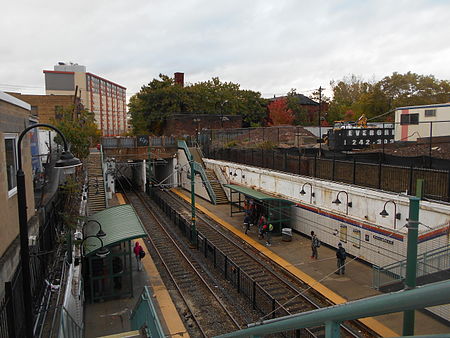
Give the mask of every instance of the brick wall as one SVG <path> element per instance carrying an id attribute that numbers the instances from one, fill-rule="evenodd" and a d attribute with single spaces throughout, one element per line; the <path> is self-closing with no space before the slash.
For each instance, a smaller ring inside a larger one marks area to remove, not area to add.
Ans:
<path id="1" fill-rule="evenodd" d="M 242 128 L 242 116 L 236 115 L 218 115 L 196 114 L 177 114 L 172 116 L 166 121 L 166 125 L 163 132 L 163 135 L 172 136 L 195 135 L 198 131 L 207 129 L 236 128 Z"/>
<path id="2" fill-rule="evenodd" d="M 29 103 L 32 107 L 32 114 L 36 114 L 39 118 L 39 123 L 47 123 L 52 124 L 52 118 L 54 120 L 57 107 L 62 107 L 64 110 L 74 105 L 74 95 L 29 95 L 17 93 L 7 93 L 25 102 Z M 36 107 L 36 112 L 33 108 Z"/>

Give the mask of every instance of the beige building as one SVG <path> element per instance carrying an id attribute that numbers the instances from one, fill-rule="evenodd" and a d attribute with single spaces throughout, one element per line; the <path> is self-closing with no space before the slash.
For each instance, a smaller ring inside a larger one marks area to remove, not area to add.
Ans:
<path id="1" fill-rule="evenodd" d="M 71 64 L 60 63 L 54 66 L 54 71 L 44 70 L 45 78 L 46 94 L 51 95 L 74 95 L 77 88 L 81 101 L 84 107 L 95 114 L 95 119 L 99 128 L 102 132 L 103 136 L 116 136 L 121 135 L 127 132 L 126 105 L 126 88 L 122 86 L 91 73 L 86 72 L 86 67 L 78 64 Z"/>
<path id="2" fill-rule="evenodd" d="M 441 104 L 401 107 L 396 109 L 395 114 L 395 141 L 415 141 L 421 138 L 436 137 L 450 136 L 450 103 Z"/>
<path id="3" fill-rule="evenodd" d="M 19 225 L 17 203 L 17 189 L 16 174 L 18 166 L 17 155 L 17 144 L 19 135 L 30 123 L 30 115 L 31 106 L 28 104 L 12 96 L 0 91 L 0 234 L 0 294 L 2 294 L 4 282 L 10 280 L 19 261 Z M 35 214 L 35 210 L 33 188 L 33 182 L 30 145 L 30 137 L 24 137 L 22 141 L 22 165 L 25 176 L 25 180 L 27 195 L 27 215 L 29 221 Z"/>

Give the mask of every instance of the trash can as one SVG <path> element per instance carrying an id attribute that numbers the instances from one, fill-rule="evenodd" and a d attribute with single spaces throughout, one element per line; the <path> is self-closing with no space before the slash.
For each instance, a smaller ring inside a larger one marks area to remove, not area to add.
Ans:
<path id="1" fill-rule="evenodd" d="M 292 229 L 290 228 L 283 228 L 282 231 L 282 241 L 292 241 Z"/>

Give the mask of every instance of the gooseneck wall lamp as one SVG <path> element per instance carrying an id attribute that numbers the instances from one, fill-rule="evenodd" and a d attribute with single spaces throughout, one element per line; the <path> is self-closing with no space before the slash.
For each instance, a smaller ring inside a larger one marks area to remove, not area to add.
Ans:
<path id="1" fill-rule="evenodd" d="M 99 228 L 99 229 L 96 235 L 94 236 L 101 237 L 105 237 L 106 235 L 106 233 L 102 230 L 102 226 L 101 225 L 98 221 L 91 219 L 86 222 L 85 222 L 84 226 L 87 226 L 88 223 L 93 222 L 97 224 L 98 224 Z"/>
<path id="2" fill-rule="evenodd" d="M 382 217 L 386 217 L 390 215 L 389 214 L 386 210 L 386 206 L 388 203 L 392 203 L 394 206 L 394 229 L 396 229 L 396 222 L 397 218 L 399 221 L 401 218 L 401 213 L 397 213 L 397 207 L 396 203 L 392 200 L 387 200 L 389 201 L 386 201 L 383 207 L 383 209 L 380 213 L 380 214 Z"/>
<path id="3" fill-rule="evenodd" d="M 59 160 L 56 162 L 55 167 L 63 169 L 65 174 L 70 174 L 75 172 L 75 167 L 81 165 L 81 161 L 69 152 L 67 142 L 60 130 L 53 126 L 48 124 L 38 123 L 25 128 L 21 133 L 18 139 L 17 148 L 18 159 L 17 182 L 17 193 L 20 239 L 20 253 L 23 282 L 22 284 L 24 304 L 26 333 L 26 338 L 33 338 L 34 334 L 33 329 L 34 324 L 33 311 L 33 299 L 31 289 L 30 256 L 29 251 L 26 195 L 25 176 L 22 167 L 22 158 L 21 143 L 27 132 L 34 128 L 43 127 L 49 128 L 57 132 L 61 137 L 63 141 L 64 150 Z"/>
<path id="4" fill-rule="evenodd" d="M 110 251 L 105 247 L 102 239 L 96 235 L 90 235 L 83 239 L 83 240 L 81 243 L 81 248 L 83 248 L 83 245 L 86 240 L 90 238 L 97 238 L 100 242 L 101 243 L 101 247 L 97 250 L 96 251 L 96 255 L 101 258 L 104 258 L 109 255 Z M 83 251 L 83 255 L 84 257 L 84 253 Z"/>
<path id="5" fill-rule="evenodd" d="M 348 214 L 348 208 L 351 207 L 352 207 L 352 202 L 349 202 L 348 199 L 349 199 L 348 194 L 346 191 L 339 191 L 337 195 L 335 200 L 331 202 L 338 205 L 342 203 L 341 202 L 339 199 L 339 195 L 342 193 L 345 193 L 347 201 L 346 202 L 346 214 Z"/>
<path id="6" fill-rule="evenodd" d="M 310 204 L 312 204 L 312 198 L 315 197 L 315 193 L 312 191 L 312 187 L 311 183 L 307 182 L 303 184 L 300 192 L 301 195 L 305 195 L 306 193 L 305 189 L 303 188 L 307 185 L 311 186 L 310 187 Z"/>

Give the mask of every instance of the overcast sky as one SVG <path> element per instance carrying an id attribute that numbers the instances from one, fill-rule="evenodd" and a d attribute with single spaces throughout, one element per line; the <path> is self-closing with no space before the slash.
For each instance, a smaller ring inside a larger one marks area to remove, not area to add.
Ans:
<path id="1" fill-rule="evenodd" d="M 450 79 L 450 0 L 347 0 L 324 1 L 279 0 L 273 1 L 219 0 L 185 0 L 181 1 L 159 0 L 81 0 L 75 1 L 3 1 L 0 7 L 0 63 L 0 90 L 45 94 L 43 69 L 50 70 L 60 61 L 77 63 L 86 66 L 88 71 L 124 86 L 129 97 L 161 73 L 173 76 L 174 72 L 185 72 L 185 82 L 195 83 L 217 76 L 222 80 L 239 83 L 242 88 L 261 92 L 264 97 L 286 94 L 292 87 L 307 95 L 320 86 L 330 89 L 330 80 L 337 80 L 354 73 L 366 80 L 378 80 L 396 71 L 402 73 L 410 71 L 422 74 L 433 74 L 439 79 Z"/>

